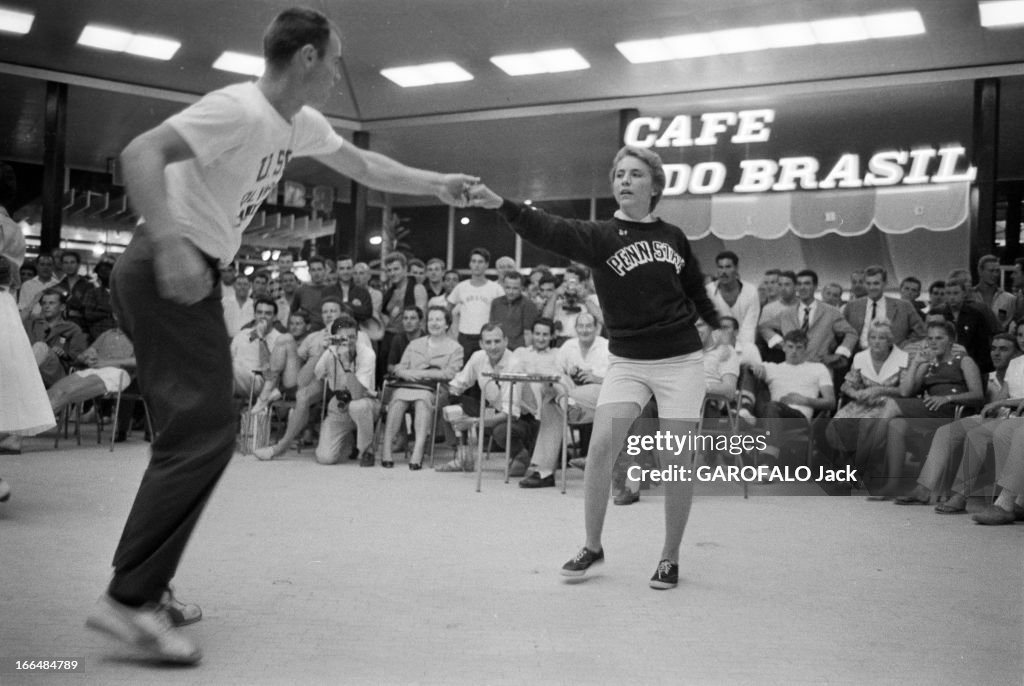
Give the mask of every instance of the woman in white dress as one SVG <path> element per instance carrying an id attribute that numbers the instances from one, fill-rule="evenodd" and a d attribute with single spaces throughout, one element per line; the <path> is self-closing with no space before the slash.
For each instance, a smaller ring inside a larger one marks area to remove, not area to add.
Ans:
<path id="1" fill-rule="evenodd" d="M 0 331 L 5 332 L 0 338 L 0 454 L 17 454 L 21 452 L 22 437 L 39 433 L 55 426 L 54 417 L 13 293 L 20 286 L 19 269 L 24 260 L 26 247 L 21 229 L 10 217 L 6 209 L 13 201 L 15 187 L 13 170 L 8 165 L 0 165 Z M 10 494 L 9 486 L 0 479 L 0 502 L 7 500 Z"/>

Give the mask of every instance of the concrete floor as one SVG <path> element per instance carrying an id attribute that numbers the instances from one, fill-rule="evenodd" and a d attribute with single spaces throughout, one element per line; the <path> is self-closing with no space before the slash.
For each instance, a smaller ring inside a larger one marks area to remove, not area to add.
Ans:
<path id="1" fill-rule="evenodd" d="M 924 507 L 899 508 L 854 497 L 780 496 L 782 486 L 757 486 L 745 501 L 738 486 L 700 487 L 683 548 L 681 585 L 673 591 L 652 591 L 646 584 L 657 562 L 662 532 L 661 498 L 649 491 L 631 507 L 610 507 L 605 539 L 607 563 L 585 584 L 565 585 L 557 571 L 583 542 L 581 472 L 572 471 L 567 496 L 554 489 L 527 491 L 502 483 L 497 459 L 487 464 L 483 494 L 474 493 L 475 476 L 409 470 L 316 465 L 308 452 L 269 463 L 237 455 L 205 513 L 175 581 L 179 597 L 202 604 L 204 620 L 185 630 L 204 645 L 205 660 L 196 668 L 168 668 L 139 663 L 82 624 L 104 586 L 114 548 L 147 458 L 147 445 L 135 437 L 112 453 L 93 444 L 53 452 L 49 439 L 28 439 L 25 455 L 0 457 L 0 473 L 15 493 L 0 511 L 0 684 L 633 684 L 1019 684 L 1024 670 L 1024 526 L 979 527 L 964 517 L 941 517 Z M 76 674 L 15 672 L 13 660 L 75 658 L 81 663 Z"/>

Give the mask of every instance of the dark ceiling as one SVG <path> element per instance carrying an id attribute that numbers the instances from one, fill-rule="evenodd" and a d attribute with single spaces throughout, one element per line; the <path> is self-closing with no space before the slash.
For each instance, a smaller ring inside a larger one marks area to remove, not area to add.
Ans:
<path id="1" fill-rule="evenodd" d="M 341 26 L 347 82 L 324 110 L 346 136 L 356 129 L 368 131 L 372 147 L 417 165 L 484 174 L 510 195 L 541 197 L 578 197 L 604 192 L 606 164 L 617 145 L 620 109 L 695 108 L 819 93 L 1024 74 L 1024 29 L 982 29 L 975 0 L 801 0 L 794 2 L 755 0 L 637 0 L 629 3 L 600 0 L 321 0 L 308 3 L 326 12 Z M 131 139 L 202 93 L 244 78 L 209 67 L 223 49 L 259 54 L 261 32 L 283 3 L 261 0 L 0 0 L 7 8 L 34 7 L 37 17 L 29 35 L 0 34 L 0 158 L 41 162 L 45 80 L 65 81 L 69 87 L 67 163 L 73 168 L 100 169 Z M 790 48 L 652 64 L 631 65 L 613 46 L 620 41 L 755 25 L 901 10 L 918 9 L 927 28 L 924 35 L 831 45 Z M 90 22 L 175 38 L 183 43 L 173 60 L 162 62 L 76 46 L 80 30 Z M 488 61 L 490 56 L 572 46 L 590 62 L 591 69 L 561 74 L 509 77 Z M 382 68 L 444 60 L 453 60 L 476 76 L 471 82 L 403 89 L 379 75 Z M 291 176 L 339 185 L 344 181 L 315 164 L 290 170 Z"/>

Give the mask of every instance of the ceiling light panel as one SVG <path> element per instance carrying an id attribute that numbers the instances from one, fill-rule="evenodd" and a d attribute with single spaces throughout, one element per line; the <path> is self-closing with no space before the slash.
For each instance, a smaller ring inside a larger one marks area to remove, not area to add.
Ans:
<path id="1" fill-rule="evenodd" d="M 857 41 L 922 34 L 926 32 L 920 13 L 913 11 L 897 11 L 864 16 L 843 17 L 807 22 L 797 22 L 738 28 L 616 43 L 615 46 L 626 59 L 635 64 L 782 48 Z M 1012 3 L 1024 6 L 1024 0 Z"/>
<path id="2" fill-rule="evenodd" d="M 980 22 L 983 27 L 1010 26 L 1024 24 L 1024 0 L 1003 0 L 990 2 L 979 2 Z"/>
<path id="3" fill-rule="evenodd" d="M 125 52 L 139 56 L 162 60 L 170 60 L 182 45 L 177 41 L 155 36 L 136 34 L 119 29 L 91 24 L 84 28 L 78 40 L 78 45 L 99 49 L 117 52 Z"/>
<path id="4" fill-rule="evenodd" d="M 586 69 L 590 67 L 589 63 L 577 52 L 572 49 L 558 49 L 531 53 L 515 54 L 491 57 L 490 61 L 511 76 L 565 72 Z"/>
<path id="5" fill-rule="evenodd" d="M 414 87 L 472 80 L 472 75 L 453 62 L 440 62 L 420 65 L 392 68 L 381 70 L 381 74 L 390 80 L 403 87 Z"/>
<path id="6" fill-rule="evenodd" d="M 224 51 L 212 65 L 215 69 L 257 77 L 262 76 L 265 70 L 265 62 L 262 57 L 241 53 L 229 51 Z"/>
<path id="7" fill-rule="evenodd" d="M 33 14 L 0 8 L 0 32 L 6 32 L 24 35 L 30 31 L 34 20 Z"/>

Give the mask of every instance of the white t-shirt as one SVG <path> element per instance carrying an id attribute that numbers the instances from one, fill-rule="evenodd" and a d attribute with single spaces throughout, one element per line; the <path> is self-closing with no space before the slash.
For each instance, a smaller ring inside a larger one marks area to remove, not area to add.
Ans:
<path id="1" fill-rule="evenodd" d="M 473 285 L 471 280 L 466 280 L 458 283 L 448 297 L 448 302 L 454 307 L 458 308 L 459 320 L 458 333 L 469 335 L 480 335 L 481 328 L 489 322 L 491 303 L 495 298 L 504 296 L 504 289 L 494 281 L 488 280 L 480 286 Z"/>
<path id="2" fill-rule="evenodd" d="M 227 264 L 233 259 L 241 244 L 242 233 L 265 198 L 276 189 L 287 162 L 293 157 L 328 154 L 338 150 L 344 142 L 320 112 L 305 106 L 289 122 L 271 105 L 253 81 L 229 86 L 210 93 L 183 111 L 170 117 L 167 122 L 189 145 L 195 157 L 166 166 L 165 175 L 171 212 L 183 228 L 184 236 L 203 252 Z"/>
<path id="3" fill-rule="evenodd" d="M 822 389 L 826 387 L 833 387 L 831 375 L 827 367 L 821 363 L 813 362 L 805 362 L 798 365 L 794 365 L 786 363 L 768 363 L 764 365 L 766 380 L 769 387 L 772 401 L 778 401 L 788 393 L 796 393 L 811 398 L 818 398 Z M 809 419 L 813 416 L 813 410 L 810 406 L 802 405 L 790 405 L 795 409 L 799 411 Z"/>

